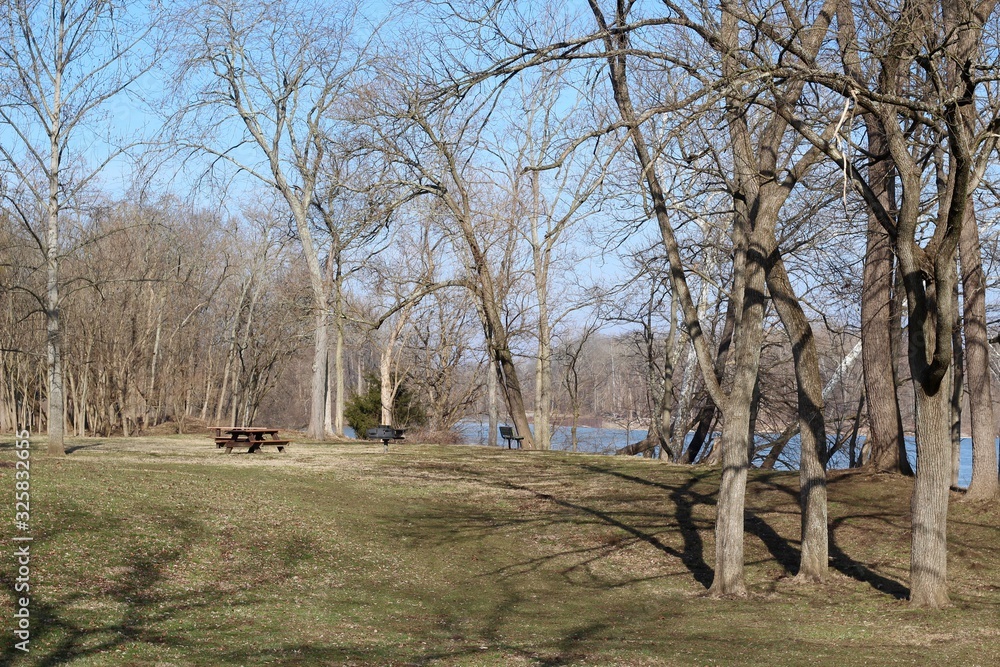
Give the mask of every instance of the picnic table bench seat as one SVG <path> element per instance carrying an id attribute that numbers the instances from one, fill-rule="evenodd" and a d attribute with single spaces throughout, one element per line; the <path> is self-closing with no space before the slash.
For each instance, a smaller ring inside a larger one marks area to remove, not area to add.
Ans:
<path id="1" fill-rule="evenodd" d="M 255 451 L 262 446 L 276 446 L 279 452 L 283 452 L 285 446 L 290 444 L 290 440 L 245 440 L 235 441 L 229 438 L 215 438 L 217 448 L 226 448 L 229 454 L 234 447 L 246 447 L 251 448 Z"/>

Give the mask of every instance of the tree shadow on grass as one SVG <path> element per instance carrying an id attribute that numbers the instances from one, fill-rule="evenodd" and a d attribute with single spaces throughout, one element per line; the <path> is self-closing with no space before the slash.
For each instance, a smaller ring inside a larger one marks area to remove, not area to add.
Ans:
<path id="1" fill-rule="evenodd" d="M 80 592 L 68 595 L 57 603 L 49 602 L 43 594 L 32 594 L 30 600 L 31 627 L 30 652 L 22 657 L 40 667 L 64 664 L 108 653 L 133 642 L 154 644 L 179 649 L 188 647 L 185 641 L 157 631 L 154 627 L 192 609 L 220 604 L 220 597 L 202 590 L 180 596 L 165 596 L 153 590 L 163 577 L 164 570 L 181 556 L 181 552 L 176 550 L 156 553 L 137 553 L 132 556 L 132 563 L 116 584 L 101 597 L 109 598 L 125 608 L 115 622 L 83 622 L 73 618 L 72 605 L 87 603 L 89 596 Z M 22 652 L 15 649 L 11 640 L 5 638 L 0 666 L 15 665 Z M 4 581 L 7 586 L 14 582 Z"/>
<path id="2" fill-rule="evenodd" d="M 667 550 L 667 552 L 680 558 L 697 582 L 707 589 L 711 585 L 715 571 L 704 561 L 704 545 L 697 523 L 694 518 L 694 508 L 699 505 L 710 506 L 715 504 L 716 491 L 709 493 L 699 493 L 694 488 L 701 480 L 698 476 L 692 476 L 683 484 L 672 486 L 620 471 L 611 470 L 583 463 L 580 467 L 591 472 L 608 475 L 634 483 L 667 491 L 675 507 L 675 515 L 683 542 L 683 548 L 679 553 L 675 550 Z"/>
<path id="3" fill-rule="evenodd" d="M 83 584 L 89 588 L 85 591 L 75 590 L 62 595 L 36 591 L 34 578 L 30 595 L 30 653 L 15 649 L 16 638 L 9 632 L 0 642 L 0 667 L 28 664 L 47 667 L 114 655 L 114 651 L 142 644 L 193 655 L 204 649 L 199 637 L 224 632 L 231 624 L 224 618 L 209 623 L 201 622 L 195 631 L 167 630 L 199 610 L 228 610 L 255 604 L 252 600 L 240 601 L 213 582 L 177 592 L 171 586 L 175 579 L 174 568 L 182 565 L 206 529 L 201 523 L 180 515 L 161 518 L 164 532 L 176 537 L 178 544 L 167 547 L 141 542 L 119 558 L 123 565 L 112 570 L 105 569 L 111 563 L 101 563 Z M 278 550 L 279 558 L 291 568 L 300 558 L 306 545 L 292 539 Z M 43 537 L 36 536 L 31 545 L 32 555 L 44 553 L 43 545 L 60 531 L 56 530 Z M 13 592 L 15 574 L 5 568 L 0 574 L 0 584 Z M 97 614 L 90 611 L 95 601 L 106 608 Z M 48 558 L 55 558 L 56 553 L 49 551 Z"/>
<path id="4" fill-rule="evenodd" d="M 848 520 L 855 519 L 882 522 L 892 527 L 896 515 L 889 512 L 871 512 L 841 516 L 828 521 L 828 543 L 830 566 L 841 573 L 897 599 L 908 599 L 910 590 L 902 583 L 879 574 L 866 565 L 847 554 L 837 541 L 837 532 Z M 760 517 L 748 512 L 746 523 L 747 530 L 761 539 L 775 558 L 788 572 L 797 572 L 800 558 L 799 552 Z M 798 488 L 791 484 L 783 483 L 782 479 L 792 479 L 787 475 L 771 473 L 755 476 L 753 482 L 785 494 L 797 502 L 799 497 Z M 840 477 L 828 480 L 827 484 L 828 488 L 845 478 Z"/>
<path id="5" fill-rule="evenodd" d="M 606 649 L 606 632 L 614 626 L 614 620 L 568 622 L 566 626 L 550 632 L 519 632 L 531 621 L 525 617 L 524 604 L 529 602 L 519 586 L 501 585 L 502 591 L 486 606 L 467 605 L 453 599 L 441 600 L 433 607 L 434 613 L 419 620 L 417 625 L 399 625 L 407 621 L 395 619 L 389 627 L 379 627 L 374 641 L 366 641 L 366 637 L 339 638 L 333 643 L 304 642 L 263 646 L 225 651 L 216 656 L 218 664 L 236 665 L 261 664 L 301 667 L 316 665 L 355 664 L 419 666 L 437 664 L 527 664 L 549 667 L 577 664 Z M 404 633 L 405 639 L 396 639 L 399 632 Z"/>
<path id="6" fill-rule="evenodd" d="M 713 570 L 705 563 L 698 521 L 694 517 L 694 508 L 699 505 L 713 505 L 715 492 L 704 494 L 694 490 L 701 478 L 693 476 L 680 484 L 672 486 L 640 477 L 587 464 L 578 466 L 583 470 L 616 477 L 631 482 L 667 491 L 675 506 L 675 516 L 684 547 L 677 548 L 663 542 L 651 528 L 653 522 L 668 519 L 669 515 L 644 510 L 627 513 L 599 508 L 580 500 L 566 498 L 555 492 L 543 491 L 511 479 L 492 477 L 475 470 L 461 470 L 462 481 L 475 480 L 484 486 L 527 494 L 536 501 L 553 504 L 562 511 L 537 514 L 498 514 L 479 508 L 456 514 L 453 507 L 438 514 L 424 510 L 410 517 L 424 527 L 428 521 L 438 522 L 441 545 L 462 539 L 479 539 L 485 534 L 509 527 L 522 528 L 530 525 L 539 530 L 549 526 L 570 524 L 612 527 L 625 533 L 630 539 L 569 549 L 521 560 L 517 563 L 500 569 L 497 574 L 520 574 L 537 569 L 559 558 L 574 556 L 581 560 L 564 570 L 564 574 L 586 567 L 595 561 L 611 554 L 629 541 L 643 542 L 664 553 L 680 560 L 699 584 L 708 589 L 713 577 Z M 624 583 L 602 584 L 602 588 L 620 587 L 636 580 Z M 550 484 L 559 480 L 550 478 L 543 481 Z M 665 528 L 670 524 L 664 523 L 660 528 Z"/>
<path id="7" fill-rule="evenodd" d="M 97 443 L 79 444 L 65 447 L 65 452 L 67 455 L 75 453 L 75 452 L 89 449 L 93 449 L 102 447 L 105 443 L 101 442 L 95 442 Z"/>

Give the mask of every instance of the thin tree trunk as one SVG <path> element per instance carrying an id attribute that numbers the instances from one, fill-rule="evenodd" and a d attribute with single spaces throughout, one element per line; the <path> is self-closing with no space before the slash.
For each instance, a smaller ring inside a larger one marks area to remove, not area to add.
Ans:
<path id="1" fill-rule="evenodd" d="M 325 306 L 316 302 L 314 317 L 315 328 L 314 339 L 314 352 L 312 370 L 310 409 L 310 415 L 307 433 L 309 438 L 321 441 L 325 439 L 324 423 L 326 399 L 328 360 L 328 330 Z"/>
<path id="2" fill-rule="evenodd" d="M 551 449 L 551 414 L 552 410 L 551 387 L 551 327 L 549 319 L 548 300 L 549 245 L 547 235 L 544 241 L 540 238 L 539 220 L 541 209 L 538 171 L 531 171 L 532 207 L 530 219 L 535 288 L 538 306 L 537 334 L 538 338 L 535 385 L 534 435 L 535 445 L 540 449 Z"/>
<path id="3" fill-rule="evenodd" d="M 205 373 L 206 373 L 205 390 L 204 400 L 200 414 L 200 418 L 202 421 L 206 420 L 208 408 L 210 404 L 212 381 L 212 372 L 213 368 L 212 361 L 212 354 L 214 347 L 210 342 L 208 350 L 208 356 Z"/>
<path id="4" fill-rule="evenodd" d="M 86 435 L 86 430 L 88 415 L 88 408 L 91 367 L 91 355 L 94 341 L 93 338 L 88 337 L 86 357 L 83 368 L 81 393 L 79 411 L 80 409 L 80 419 L 78 429 L 78 434 L 81 438 Z"/>
<path id="5" fill-rule="evenodd" d="M 233 316 L 233 320 L 229 335 L 229 348 L 223 368 L 222 377 L 223 379 L 215 413 L 215 420 L 217 425 L 221 425 L 222 415 L 224 410 L 232 365 L 236 359 L 238 329 L 244 302 L 250 287 L 250 281 L 246 279 L 241 286 L 240 296 Z M 235 422 L 230 425 L 235 426 Z"/>
<path id="6" fill-rule="evenodd" d="M 857 438 L 866 396 L 863 390 L 860 395 L 849 444 L 849 468 L 854 468 L 858 466 L 857 449 Z"/>
<path id="7" fill-rule="evenodd" d="M 343 438 L 345 421 L 344 417 L 346 401 L 346 367 L 344 357 L 344 336 L 343 317 L 338 315 L 335 325 L 335 335 L 334 356 L 335 396 L 333 416 L 333 432 L 338 437 Z"/>
<path id="8" fill-rule="evenodd" d="M 959 483 L 962 423 L 962 402 L 964 386 L 964 357 L 962 341 L 962 319 L 956 307 L 956 320 L 952 333 L 953 361 L 950 374 L 951 406 L 950 431 L 951 439 L 951 487 L 958 488 Z M 956 305 L 958 301 L 957 282 L 954 296 Z"/>
<path id="9" fill-rule="evenodd" d="M 681 459 L 681 463 L 695 463 L 699 454 L 704 446 L 716 418 L 716 406 L 707 392 L 703 399 L 702 405 L 698 413 L 696 430 Z M 727 305 L 726 315 L 723 330 L 715 357 L 714 370 L 716 378 L 721 381 L 732 342 L 735 329 L 736 315 L 736 305 L 731 299 Z"/>
<path id="10" fill-rule="evenodd" d="M 158 402 L 154 401 L 154 395 L 156 384 L 157 367 L 160 354 L 160 344 L 163 316 L 163 307 L 165 302 L 165 298 L 161 298 L 159 308 L 157 308 L 155 333 L 154 336 L 154 343 L 150 365 L 150 376 L 147 391 L 146 408 L 143 415 L 143 429 L 149 429 L 151 415 L 154 426 L 159 420 L 159 414 L 151 414 L 152 410 L 151 401 L 156 407 L 156 412 L 159 413 L 159 407 Z"/>
<path id="11" fill-rule="evenodd" d="M 60 456 L 65 455 L 64 440 L 65 432 L 64 411 L 65 405 L 63 381 L 63 335 L 60 308 L 59 277 L 59 217 L 60 209 L 59 190 L 61 147 L 61 83 L 62 69 L 56 68 L 55 83 L 50 121 L 50 157 L 48 175 L 47 229 L 45 238 L 46 286 L 45 310 L 48 378 L 48 407 L 47 414 L 48 454 Z M 62 46 L 61 40 L 58 47 L 61 52 Z"/>
<path id="12" fill-rule="evenodd" d="M 973 464 L 972 477 L 965 500 L 994 499 L 1000 492 L 1000 486 L 998 482 L 997 433 L 993 404 L 989 365 L 989 345 L 986 325 L 985 286 L 978 229 L 973 200 L 967 204 L 967 214 L 960 240 L 960 256 L 963 290 L 963 328 L 965 336 L 965 365 L 968 389 L 971 428 L 973 441 Z"/>
<path id="13" fill-rule="evenodd" d="M 826 471 L 826 433 L 824 417 L 823 385 L 819 367 L 819 358 L 811 326 L 795 295 L 781 259 L 778 255 L 770 266 L 767 282 L 773 301 L 785 327 L 793 352 L 797 388 L 800 449 L 801 556 L 798 578 L 811 581 L 821 581 L 825 579 L 828 567 L 828 541 Z"/>
<path id="14" fill-rule="evenodd" d="M 491 357 L 487 363 L 487 384 L 489 425 L 488 427 L 487 442 L 489 446 L 496 448 L 497 444 L 499 421 L 498 390 L 497 386 L 498 382 L 497 375 L 494 371 L 495 365 Z"/>
<path id="15" fill-rule="evenodd" d="M 866 446 L 869 456 L 867 464 L 879 472 L 912 474 L 906 457 L 902 423 L 896 388 L 896 360 L 892 345 L 893 289 L 893 252 L 890 237 L 871 210 L 868 216 L 867 250 L 864 262 L 861 311 L 862 362 L 870 428 Z M 886 210 L 894 210 L 892 190 L 893 164 L 889 158 L 873 163 L 869 170 L 869 182 Z M 870 152 L 875 155 L 883 155 L 887 150 L 885 137 L 874 118 L 867 120 Z"/>

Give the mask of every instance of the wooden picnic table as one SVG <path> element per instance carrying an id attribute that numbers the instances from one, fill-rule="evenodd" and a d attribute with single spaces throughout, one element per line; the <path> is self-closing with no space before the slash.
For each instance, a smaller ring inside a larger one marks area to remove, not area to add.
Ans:
<path id="1" fill-rule="evenodd" d="M 215 431 L 215 441 L 217 448 L 226 448 L 226 454 L 230 453 L 234 447 L 248 447 L 248 453 L 255 453 L 263 446 L 276 446 L 279 452 L 283 452 L 285 446 L 289 445 L 289 440 L 281 440 L 276 437 L 280 429 L 264 427 L 238 427 L 217 426 L 209 427 Z M 227 432 L 228 436 L 222 434 Z"/>

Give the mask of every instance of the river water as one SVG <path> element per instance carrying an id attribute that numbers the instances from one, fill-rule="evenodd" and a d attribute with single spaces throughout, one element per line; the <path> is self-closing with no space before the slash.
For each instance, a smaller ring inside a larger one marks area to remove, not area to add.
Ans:
<path id="1" fill-rule="evenodd" d="M 578 451 L 587 453 L 612 454 L 618 449 L 628 444 L 643 439 L 647 434 L 647 430 L 632 430 L 603 428 L 577 427 Z M 488 423 L 466 419 L 456 427 L 468 444 L 483 445 L 487 444 Z M 971 480 L 972 466 L 972 438 L 963 438 L 961 442 L 959 486 L 966 487 Z M 798 468 L 799 442 L 796 435 L 787 445 L 776 469 L 790 470 Z M 571 433 L 569 427 L 556 426 L 553 433 L 553 450 L 569 451 L 571 447 Z M 848 467 L 848 457 L 845 449 L 832 456 L 827 469 L 842 469 Z M 914 438 L 907 438 L 907 449 L 911 464 L 916 465 L 916 450 Z M 758 444 L 764 444 L 777 436 L 768 434 L 757 436 Z M 859 449 L 864 438 L 859 436 Z M 503 441 L 498 438 L 498 442 L 502 445 Z"/>

